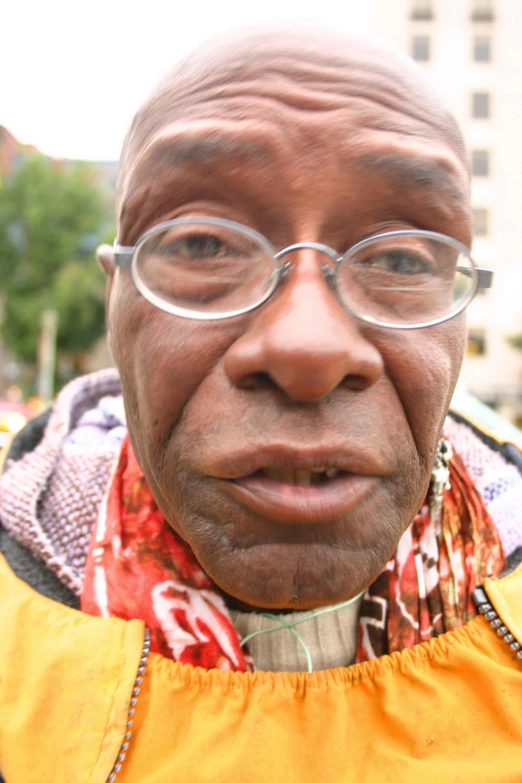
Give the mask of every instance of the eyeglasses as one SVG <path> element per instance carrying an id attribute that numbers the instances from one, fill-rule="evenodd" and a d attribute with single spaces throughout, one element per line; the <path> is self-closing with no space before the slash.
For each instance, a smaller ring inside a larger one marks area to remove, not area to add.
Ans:
<path id="1" fill-rule="evenodd" d="M 253 229 L 225 219 L 196 217 L 177 219 L 162 223 L 147 231 L 133 247 L 120 246 L 115 239 L 115 263 L 122 268 L 130 268 L 136 287 L 149 302 L 160 309 L 180 317 L 201 320 L 216 320 L 239 316 L 261 306 L 291 274 L 293 263 L 285 258 L 293 252 L 307 249 L 323 254 L 328 259 L 321 267 L 325 280 L 348 312 L 365 322 L 387 328 L 398 329 L 423 328 L 441 323 L 457 315 L 470 303 L 477 291 L 491 286 L 493 272 L 476 267 L 467 248 L 452 238 L 430 231 L 401 230 L 384 233 L 362 240 L 341 255 L 327 245 L 311 242 L 297 243 L 277 252 L 265 237 Z"/>

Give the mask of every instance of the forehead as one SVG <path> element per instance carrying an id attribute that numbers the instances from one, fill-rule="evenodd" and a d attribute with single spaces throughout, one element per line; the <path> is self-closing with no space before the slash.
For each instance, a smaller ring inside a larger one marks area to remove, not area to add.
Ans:
<path id="1" fill-rule="evenodd" d="M 302 30 L 294 34 L 287 31 L 275 30 L 253 35 L 247 31 L 202 49 L 177 66 L 164 80 L 137 114 L 125 146 L 134 157 L 158 130 L 170 122 L 186 117 L 203 104 L 228 99 L 228 103 L 236 101 L 250 101 L 254 98 L 273 98 L 289 107 L 331 111 L 343 106 L 346 100 L 365 102 L 369 100 L 400 116 L 407 115 L 435 128 L 454 142 L 458 152 L 462 153 L 462 140 L 457 126 L 411 60 L 400 54 L 375 46 L 368 41 L 321 32 L 311 33 Z"/>
<path id="2" fill-rule="evenodd" d="M 435 187 L 464 199 L 467 191 L 467 171 L 462 159 L 461 140 L 449 117 L 426 97 L 414 79 L 377 58 L 321 58 L 291 56 L 287 54 L 254 56 L 247 69 L 233 60 L 216 70 L 195 68 L 191 77 L 173 79 L 140 114 L 128 144 L 120 182 L 121 216 L 122 220 L 145 189 L 149 197 L 161 187 L 168 188 L 171 180 L 204 177 L 222 167 L 237 178 L 257 175 L 257 184 L 273 185 L 266 176 L 270 168 L 278 170 L 280 183 L 287 177 L 292 188 L 323 173 L 355 166 L 363 172 L 391 178 L 397 187 L 414 184 Z"/>

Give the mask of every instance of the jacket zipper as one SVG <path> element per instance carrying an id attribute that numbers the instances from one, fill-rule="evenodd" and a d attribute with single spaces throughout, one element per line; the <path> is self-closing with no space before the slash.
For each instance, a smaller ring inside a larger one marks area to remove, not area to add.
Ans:
<path id="1" fill-rule="evenodd" d="M 147 627 L 145 631 L 142 651 L 129 705 L 125 733 L 116 761 L 107 780 L 107 783 L 114 783 L 121 770 L 126 758 L 131 738 L 135 712 L 144 676 L 146 672 L 150 650 L 150 632 Z"/>
<path id="2" fill-rule="evenodd" d="M 517 659 L 522 660 L 522 645 L 514 636 L 503 622 L 490 602 L 484 587 L 477 587 L 472 594 L 472 598 L 477 610 L 497 633 L 516 655 Z"/>

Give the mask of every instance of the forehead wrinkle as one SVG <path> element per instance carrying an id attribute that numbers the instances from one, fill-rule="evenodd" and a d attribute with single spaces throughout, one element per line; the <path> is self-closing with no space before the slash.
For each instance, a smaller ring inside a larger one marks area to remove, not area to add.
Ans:
<path id="1" fill-rule="evenodd" d="M 405 85 L 398 79 L 390 79 L 390 72 L 376 64 L 371 66 L 354 68 L 347 65 L 333 69 L 324 65 L 311 69 L 310 63 L 303 63 L 300 71 L 294 61 L 276 67 L 271 64 L 262 70 L 263 78 L 243 78 L 222 83 L 217 92 L 210 84 L 203 94 L 201 99 L 208 101 L 214 99 L 266 98 L 294 109 L 316 112 L 326 112 L 347 108 L 347 100 L 373 104 L 424 122 L 430 121 L 438 127 L 439 117 L 426 100 L 419 101 L 414 91 L 410 89 L 405 100 Z"/>
<path id="2" fill-rule="evenodd" d="M 357 167 L 364 171 L 374 172 L 392 178 L 399 186 L 411 188 L 430 188 L 438 190 L 454 200 L 465 205 L 469 204 L 467 196 L 454 180 L 454 173 L 446 161 L 439 159 L 403 154 L 395 152 L 366 153 L 357 160 Z"/>

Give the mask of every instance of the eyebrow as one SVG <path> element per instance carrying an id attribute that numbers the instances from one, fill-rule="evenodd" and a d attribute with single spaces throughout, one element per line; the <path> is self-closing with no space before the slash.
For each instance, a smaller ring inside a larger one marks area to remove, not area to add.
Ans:
<path id="1" fill-rule="evenodd" d="M 400 187 L 419 189 L 426 188 L 437 190 L 453 200 L 466 204 L 467 196 L 459 186 L 449 167 L 441 160 L 390 152 L 388 153 L 368 153 L 360 157 L 357 163 L 358 167 L 367 172 L 382 174 L 391 179 Z"/>
<path id="2" fill-rule="evenodd" d="M 225 133 L 213 132 L 204 136 L 200 133 L 190 132 L 186 134 L 180 134 L 170 138 L 166 136 L 153 142 L 145 151 L 143 157 L 150 164 L 172 167 L 188 164 L 209 165 L 225 158 L 244 158 L 258 162 L 265 162 L 272 154 L 265 143 L 242 136 L 235 136 Z"/>

